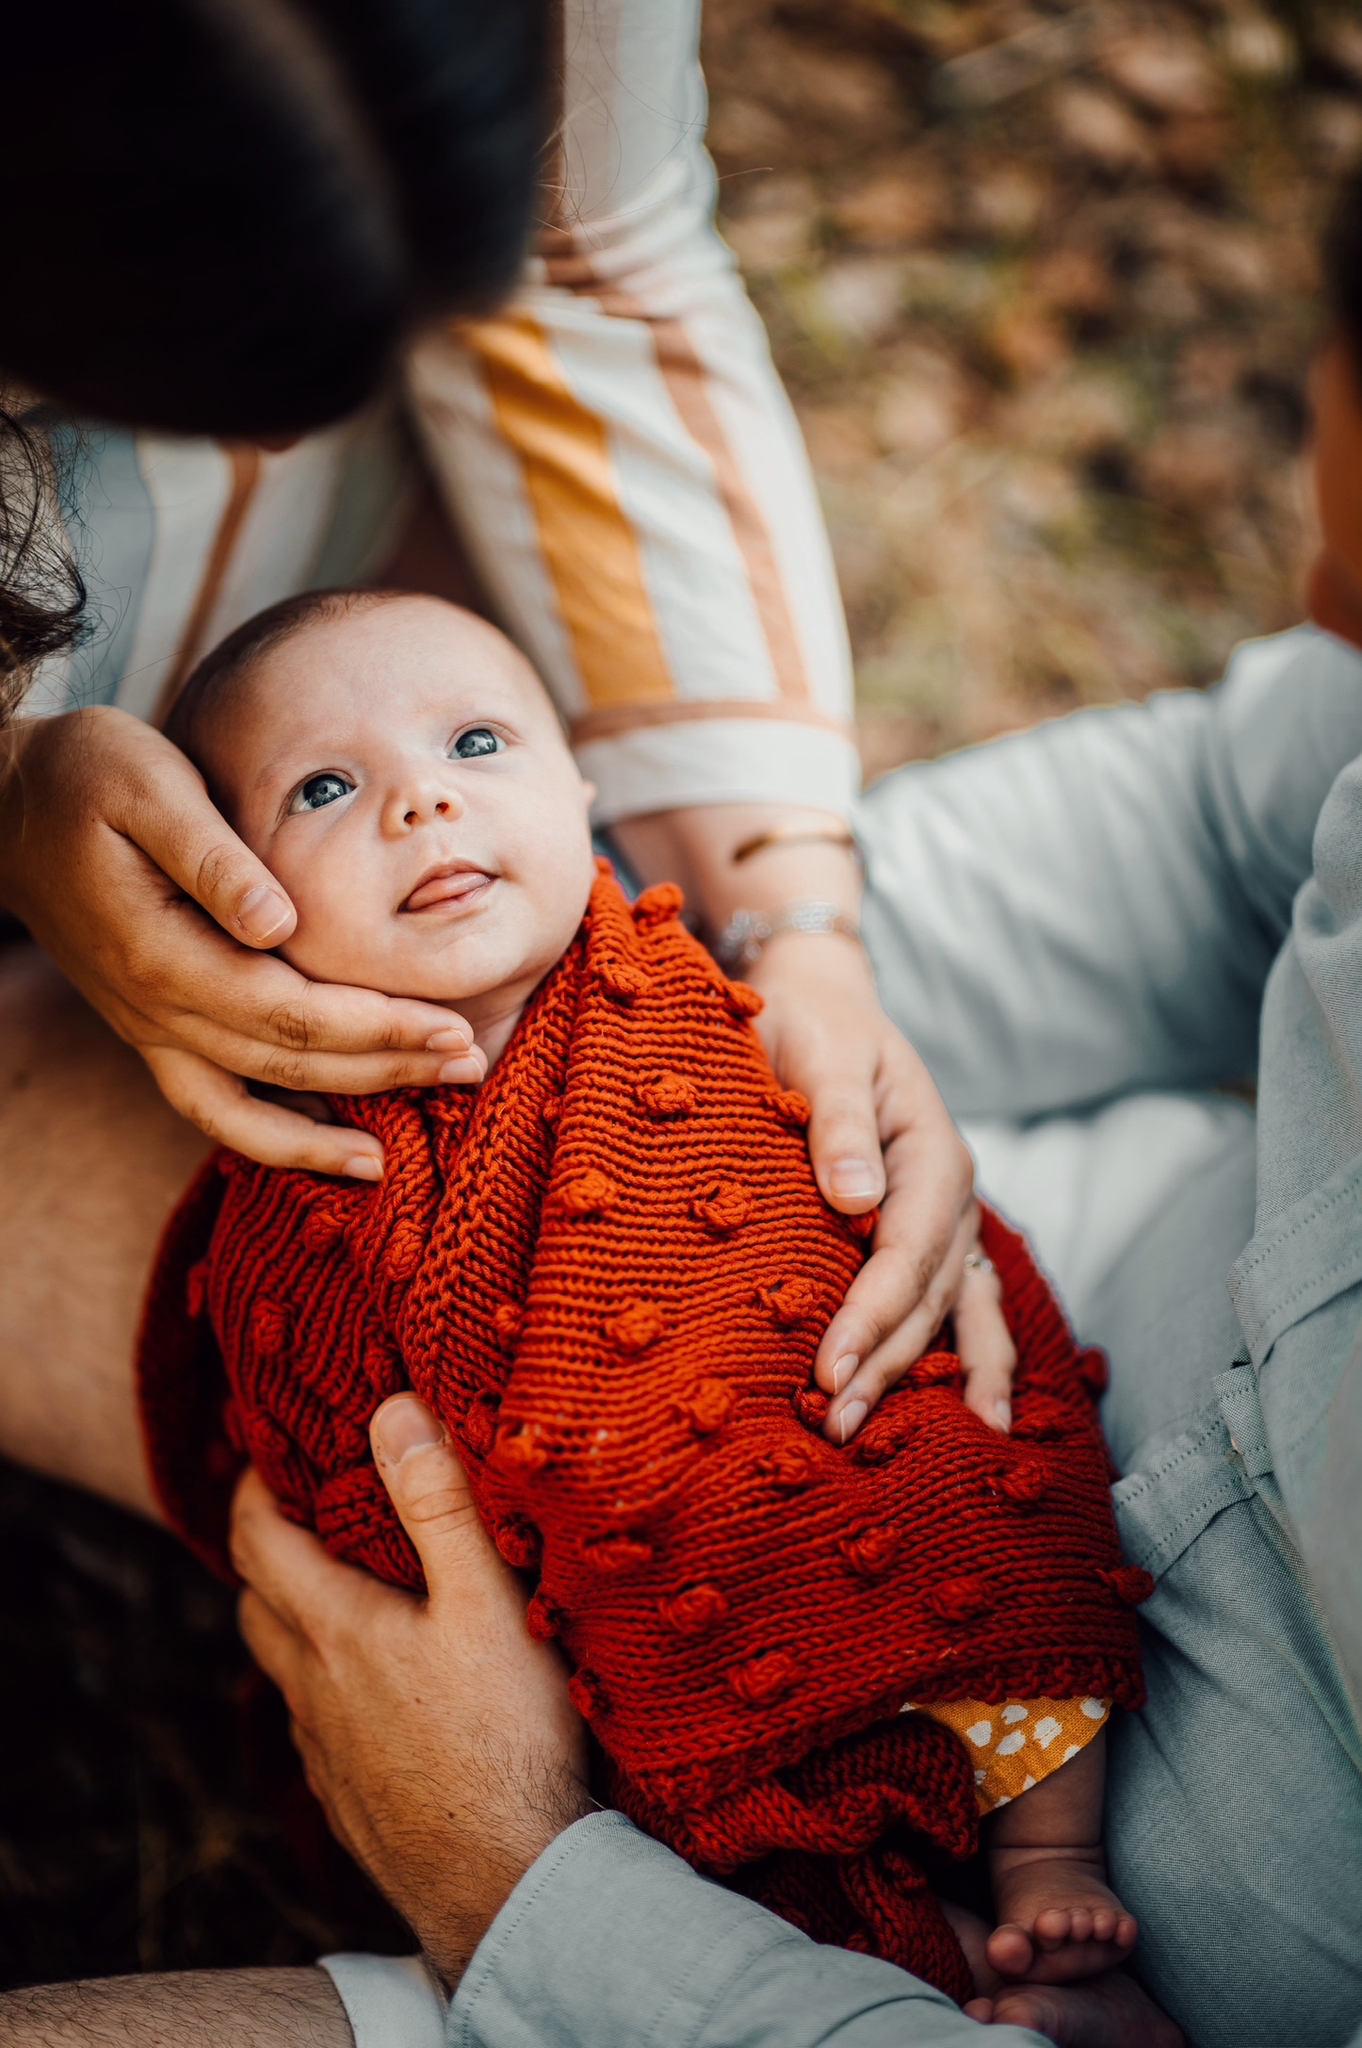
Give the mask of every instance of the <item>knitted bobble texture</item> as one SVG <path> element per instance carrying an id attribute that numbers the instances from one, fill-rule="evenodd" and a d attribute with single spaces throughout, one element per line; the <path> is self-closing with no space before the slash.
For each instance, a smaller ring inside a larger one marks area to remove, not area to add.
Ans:
<path id="1" fill-rule="evenodd" d="M 394 1387 L 411 1384 L 448 1426 L 502 1557 L 536 1579 L 528 1626 L 573 1666 L 572 1695 L 605 1755 L 612 1798 L 641 1825 L 816 1935 L 889 1957 L 960 1996 L 964 1960 L 911 1854 L 915 1838 L 957 1857 L 975 1844 L 973 1769 L 957 1736 L 902 1706 L 930 1700 L 1141 1696 L 1133 1606 L 1147 1586 L 1119 1557 L 1094 1402 L 1101 1364 L 1079 1350 L 1020 1238 L 987 1212 L 982 1227 L 1019 1355 L 1011 1436 L 991 1432 L 961 1403 L 959 1359 L 942 1349 L 919 1361 L 845 1451 L 820 1435 L 828 1401 L 810 1378 L 819 1338 L 867 1254 L 864 1228 L 823 1203 L 807 1156 L 804 1099 L 778 1087 L 750 1021 L 757 999 L 725 978 L 679 922 L 676 890 L 649 891 L 633 909 L 602 874 L 581 933 L 544 982 L 484 1086 L 334 1100 L 333 1115 L 380 1138 L 388 1165 L 381 1185 L 350 1187 L 221 1155 L 204 1169 L 170 1223 L 152 1280 L 140 1352 L 142 1407 L 152 1468 L 169 1521 L 222 1570 L 231 1482 L 248 1452 L 292 1519 L 314 1527 L 334 1554 L 411 1587 L 420 1568 L 369 1459 L 367 1423 Z"/>

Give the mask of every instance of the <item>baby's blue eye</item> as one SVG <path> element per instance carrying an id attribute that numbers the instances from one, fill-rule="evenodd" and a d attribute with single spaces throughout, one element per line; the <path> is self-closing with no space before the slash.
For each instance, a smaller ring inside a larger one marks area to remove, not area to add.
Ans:
<path id="1" fill-rule="evenodd" d="M 334 772 L 326 772 L 308 778 L 296 792 L 289 806 L 290 813 L 300 813 L 319 810 L 337 801 L 351 793 L 353 786 L 344 776 Z"/>
<path id="2" fill-rule="evenodd" d="M 504 742 L 488 728 L 473 728 L 459 735 L 453 744 L 452 753 L 459 758 L 469 759 L 496 753 L 503 750 Z"/>

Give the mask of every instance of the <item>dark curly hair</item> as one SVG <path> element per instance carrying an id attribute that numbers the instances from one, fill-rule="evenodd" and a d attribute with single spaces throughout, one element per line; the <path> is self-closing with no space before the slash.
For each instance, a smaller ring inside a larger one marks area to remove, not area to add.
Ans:
<path id="1" fill-rule="evenodd" d="M 73 645 L 81 638 L 86 594 L 84 583 L 56 517 L 53 483 L 45 441 L 33 432 L 18 412 L 0 403 L 0 729 L 11 719 L 40 661 Z"/>

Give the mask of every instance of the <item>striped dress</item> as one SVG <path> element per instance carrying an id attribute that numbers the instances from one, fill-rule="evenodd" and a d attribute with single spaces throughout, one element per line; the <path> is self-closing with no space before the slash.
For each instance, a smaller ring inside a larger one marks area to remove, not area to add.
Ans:
<path id="1" fill-rule="evenodd" d="M 848 811 L 857 787 L 848 647 L 830 552 L 799 430 L 771 362 L 764 331 L 713 223 L 715 175 L 704 147 L 705 93 L 698 58 L 698 0 L 568 0 L 558 197 L 514 297 L 496 317 L 436 327 L 410 350 L 402 396 L 283 452 L 78 423 L 52 426 L 66 525 L 92 595 L 87 642 L 43 670 L 27 707 L 33 715 L 104 702 L 159 720 L 197 656 L 257 609 L 303 587 L 371 579 L 402 529 L 421 452 L 500 620 L 542 673 L 569 728 L 583 771 L 598 787 L 597 823 L 695 803 L 756 800 Z"/>

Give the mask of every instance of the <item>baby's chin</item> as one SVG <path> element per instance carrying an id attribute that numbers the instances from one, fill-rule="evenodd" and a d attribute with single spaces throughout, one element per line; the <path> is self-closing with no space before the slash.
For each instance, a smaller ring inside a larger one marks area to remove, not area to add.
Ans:
<path id="1" fill-rule="evenodd" d="M 311 949 L 294 950 L 288 947 L 278 949 L 283 958 L 310 982 L 362 989 L 395 999 L 412 999 L 453 1007 L 485 991 L 467 985 L 465 979 L 418 965 L 399 965 L 387 959 L 358 959 L 349 951 L 342 955 L 319 954 Z"/>
<path id="2" fill-rule="evenodd" d="M 457 904 L 361 917 L 358 906 L 351 921 L 333 901 L 324 906 L 299 903 L 299 927 L 280 950 L 282 957 L 310 980 L 345 985 L 456 1008 L 507 998 L 521 1001 L 568 948 L 580 924 L 592 879 L 588 874 L 580 892 L 560 888 L 539 897 L 504 877 L 481 904 L 461 911 Z"/>
<path id="3" fill-rule="evenodd" d="M 280 956 L 310 981 L 359 988 L 393 998 L 417 1000 L 456 1008 L 523 985 L 527 979 L 539 980 L 549 963 L 526 957 L 523 950 L 477 943 L 470 938 L 462 944 L 441 940 L 432 931 L 429 944 L 404 933 L 400 944 L 391 947 L 357 948 L 352 942 L 333 947 L 313 940 L 309 943 L 290 942 L 279 949 Z"/>

